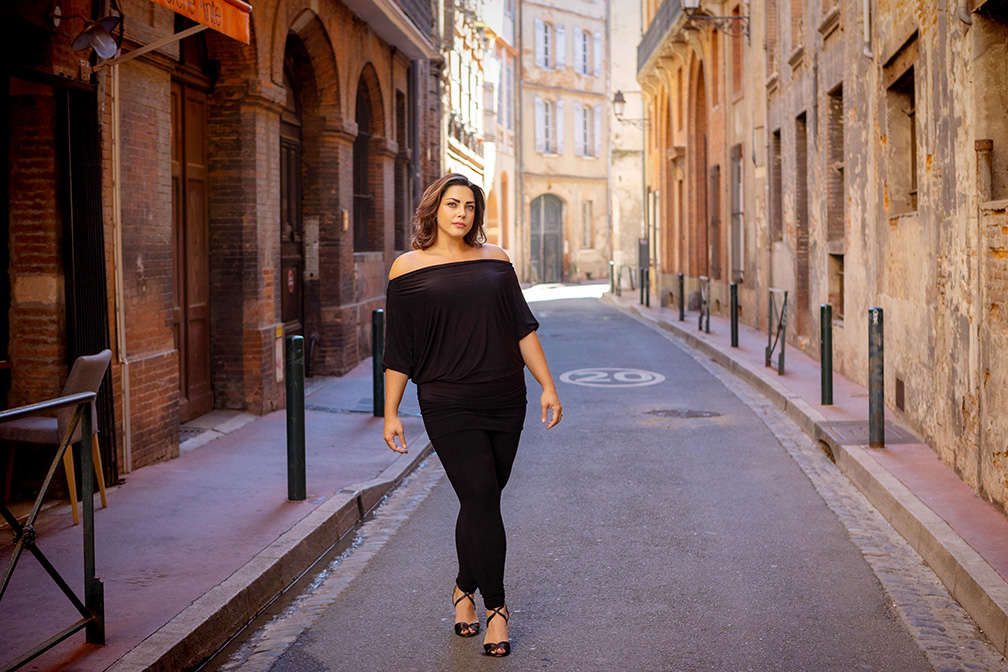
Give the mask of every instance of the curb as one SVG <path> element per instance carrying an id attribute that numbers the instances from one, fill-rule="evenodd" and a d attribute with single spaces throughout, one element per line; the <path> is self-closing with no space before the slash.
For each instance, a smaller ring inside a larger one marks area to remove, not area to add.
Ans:
<path id="1" fill-rule="evenodd" d="M 673 334 L 682 341 L 754 387 L 784 412 L 809 436 L 827 447 L 837 466 L 894 528 L 900 533 L 938 577 L 952 596 L 978 625 L 1002 655 L 1008 655 L 1008 583 L 954 530 L 900 481 L 874 459 L 866 446 L 843 444 L 827 431 L 824 417 L 819 411 L 775 381 L 765 379 L 752 370 L 741 365 L 723 352 L 678 325 L 644 313 L 635 306 L 622 306 L 607 294 L 603 299 L 615 307 L 637 316 Z"/>
<path id="2" fill-rule="evenodd" d="M 191 604 L 109 667 L 108 672 L 174 672 L 193 669 L 213 654 L 252 619 L 277 595 L 303 574 L 333 543 L 355 527 L 380 501 L 434 451 L 431 444 L 424 434 L 425 447 L 414 454 L 401 455 L 376 478 L 344 488 L 321 504 L 227 578 Z"/>

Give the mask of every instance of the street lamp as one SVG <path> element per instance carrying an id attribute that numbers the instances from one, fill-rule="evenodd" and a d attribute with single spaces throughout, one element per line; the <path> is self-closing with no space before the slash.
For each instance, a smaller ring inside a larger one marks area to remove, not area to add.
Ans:
<path id="1" fill-rule="evenodd" d="M 625 123 L 629 123 L 633 125 L 646 126 L 649 120 L 645 117 L 641 118 L 625 118 L 623 115 L 625 110 L 626 100 L 622 90 L 617 90 L 612 100 L 613 110 L 614 114 L 618 121 Z"/>
<path id="2" fill-rule="evenodd" d="M 701 23 L 710 23 L 717 29 L 731 36 L 739 36 L 744 35 L 748 41 L 750 37 L 749 26 L 750 22 L 748 16 L 735 15 L 731 16 L 717 16 L 706 14 L 700 7 L 700 0 L 683 0 L 682 5 L 686 20 L 683 28 L 690 29 L 699 29 Z"/>

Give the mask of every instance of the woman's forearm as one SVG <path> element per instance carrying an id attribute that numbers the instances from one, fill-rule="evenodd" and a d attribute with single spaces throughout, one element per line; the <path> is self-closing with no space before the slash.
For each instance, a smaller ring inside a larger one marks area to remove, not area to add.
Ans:
<path id="1" fill-rule="evenodd" d="M 398 409 L 404 393 L 408 378 L 406 374 L 390 369 L 385 369 L 385 404 L 384 413 L 387 418 L 398 416 Z"/>
<path id="2" fill-rule="evenodd" d="M 525 364 L 544 390 L 555 390 L 555 385 L 543 349 L 535 331 L 533 331 L 519 341 L 519 349 Z"/>

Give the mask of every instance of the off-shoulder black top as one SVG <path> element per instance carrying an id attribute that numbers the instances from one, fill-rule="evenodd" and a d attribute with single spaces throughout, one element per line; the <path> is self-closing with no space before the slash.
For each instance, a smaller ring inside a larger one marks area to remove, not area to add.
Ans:
<path id="1" fill-rule="evenodd" d="M 518 342 L 539 326 L 524 298 L 512 265 L 508 260 L 478 259 L 427 266 L 389 280 L 386 303 L 386 324 L 383 366 L 405 374 L 416 383 L 421 410 L 427 432 L 432 439 L 452 432 L 473 429 L 521 432 L 526 407 L 524 368 Z"/>

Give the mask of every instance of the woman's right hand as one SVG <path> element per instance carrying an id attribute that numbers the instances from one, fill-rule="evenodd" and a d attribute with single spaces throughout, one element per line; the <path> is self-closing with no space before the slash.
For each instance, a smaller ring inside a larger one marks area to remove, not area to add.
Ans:
<path id="1" fill-rule="evenodd" d="M 404 454 L 408 453 L 404 429 L 401 421 L 398 416 L 394 416 L 390 417 L 386 416 L 384 420 L 383 438 L 390 449 L 396 452 Z M 401 448 L 397 445 L 395 439 L 398 435 Z"/>

